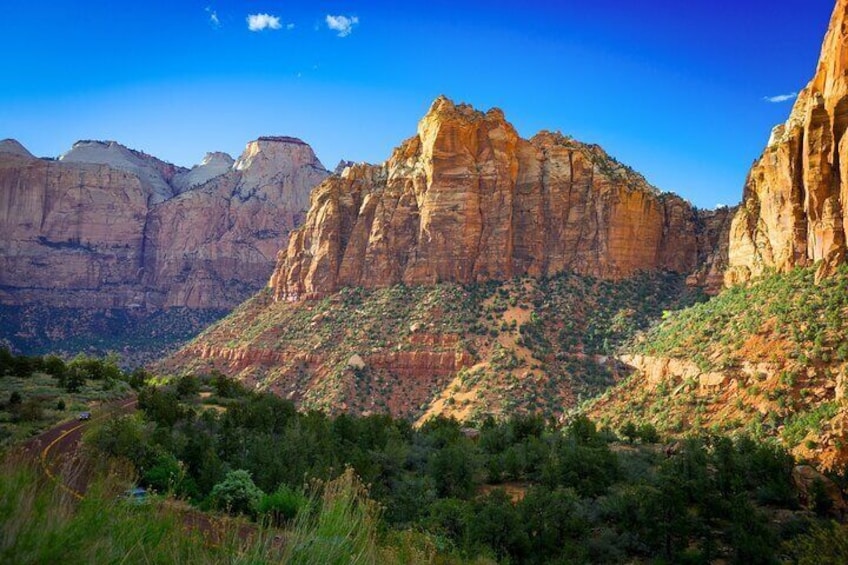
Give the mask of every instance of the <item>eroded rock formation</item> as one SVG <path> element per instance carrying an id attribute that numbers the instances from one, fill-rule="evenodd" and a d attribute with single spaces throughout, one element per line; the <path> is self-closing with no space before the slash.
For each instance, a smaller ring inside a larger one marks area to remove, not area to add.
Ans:
<path id="1" fill-rule="evenodd" d="M 58 160 L 37 159 L 13 139 L 0 142 L 0 302 L 7 305 L 37 304 L 68 307 L 155 309 L 176 306 L 196 308 L 231 308 L 264 285 L 273 267 L 277 251 L 304 214 L 310 190 L 328 175 L 308 145 L 294 138 L 262 138 L 249 144 L 238 162 L 223 153 L 208 154 L 202 164 L 188 171 L 113 142 L 81 141 Z"/>
<path id="2" fill-rule="evenodd" d="M 848 199 L 848 144 L 844 135 L 848 125 L 848 0 L 838 0 L 824 43 L 815 77 L 799 95 L 787 122 L 774 128 L 766 150 L 753 167 L 747 180 L 742 203 L 732 222 L 729 250 L 729 267 L 724 281 L 730 285 L 756 277 L 769 267 L 782 271 L 823 261 L 824 271 L 844 260 L 846 247 L 846 219 Z"/>
<path id="3" fill-rule="evenodd" d="M 354 165 L 321 184 L 313 193 L 305 226 L 293 233 L 270 282 L 278 299 L 294 300 L 324 296 L 344 286 L 382 287 L 398 283 L 429 284 L 444 281 L 467 283 L 524 275 L 548 275 L 568 270 L 610 279 L 625 277 L 641 270 L 666 270 L 691 274 L 713 254 L 720 234 L 706 229 L 716 214 L 698 212 L 682 198 L 653 189 L 642 176 L 615 161 L 598 146 L 583 144 L 557 133 L 541 132 L 529 140 L 522 139 L 497 108 L 484 113 L 439 97 L 419 124 L 417 135 L 404 142 L 382 166 Z"/>

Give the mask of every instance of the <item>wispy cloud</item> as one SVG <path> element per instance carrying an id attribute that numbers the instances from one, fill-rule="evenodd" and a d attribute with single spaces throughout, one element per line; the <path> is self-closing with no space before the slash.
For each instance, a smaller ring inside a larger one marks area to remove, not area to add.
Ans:
<path id="1" fill-rule="evenodd" d="M 213 8 L 206 6 L 205 10 L 209 15 L 209 20 L 210 24 L 214 27 L 220 27 L 221 23 L 216 10 L 212 9 Z"/>
<path id="2" fill-rule="evenodd" d="M 277 30 L 281 29 L 282 25 L 279 17 L 264 13 L 259 14 L 252 14 L 247 16 L 248 30 L 256 32 L 261 31 L 266 29 Z"/>
<path id="3" fill-rule="evenodd" d="M 346 37 L 352 33 L 353 27 L 359 24 L 359 19 L 357 16 L 331 15 L 328 14 L 325 19 L 328 28 L 337 32 L 338 37 Z"/>
<path id="4" fill-rule="evenodd" d="M 792 93 L 784 94 L 773 96 L 767 96 L 763 98 L 763 100 L 772 103 L 780 103 L 796 99 L 798 95 L 797 91 Z"/>
<path id="5" fill-rule="evenodd" d="M 286 29 L 289 30 L 291 30 L 295 28 L 295 24 L 293 23 L 289 23 L 286 25 Z"/>

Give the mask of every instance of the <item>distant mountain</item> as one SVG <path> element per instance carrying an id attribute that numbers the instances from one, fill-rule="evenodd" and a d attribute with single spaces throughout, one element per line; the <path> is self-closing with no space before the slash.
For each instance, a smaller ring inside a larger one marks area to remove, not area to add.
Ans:
<path id="1" fill-rule="evenodd" d="M 265 285 L 281 245 L 303 218 L 311 189 L 329 175 L 308 145 L 294 138 L 261 138 L 248 144 L 238 162 L 223 153 L 209 153 L 201 164 L 187 170 L 111 141 L 80 141 L 57 160 L 37 159 L 13 139 L 0 142 L 0 306 L 19 309 L 3 317 L 0 338 L 24 350 L 36 340 L 44 349 L 69 337 L 55 327 L 55 320 L 39 320 L 41 307 L 49 306 L 58 319 L 64 307 L 78 318 L 80 309 L 126 309 L 150 314 L 175 307 L 216 311 L 219 316 Z M 95 330 L 92 343 L 100 341 Z"/>

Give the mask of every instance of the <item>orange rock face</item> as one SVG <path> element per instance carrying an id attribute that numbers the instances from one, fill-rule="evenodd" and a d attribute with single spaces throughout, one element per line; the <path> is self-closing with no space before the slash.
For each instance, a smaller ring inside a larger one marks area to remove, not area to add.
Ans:
<path id="1" fill-rule="evenodd" d="M 356 165 L 325 181 L 313 193 L 305 226 L 293 233 L 270 282 L 277 299 L 293 300 L 325 296 L 344 286 L 381 287 L 399 283 L 428 284 L 444 281 L 467 283 L 524 275 L 541 276 L 568 270 L 614 280 L 641 270 L 663 269 L 683 273 L 693 272 L 718 245 L 703 229 L 705 215 L 677 196 L 659 193 L 640 175 L 619 164 L 597 146 L 586 145 L 559 134 L 543 132 L 528 140 L 522 139 L 497 108 L 483 113 L 440 97 L 419 124 L 417 135 L 404 142 L 382 166 Z"/>
<path id="2" fill-rule="evenodd" d="M 280 246 L 284 244 L 290 231 L 302 220 L 310 190 L 328 175 L 307 144 L 291 138 L 263 138 L 251 143 L 237 162 L 223 154 L 211 154 L 203 164 L 188 171 L 111 142 L 80 142 L 60 160 L 37 159 L 11 139 L 0 143 L 0 302 L 10 305 L 42 304 L 53 306 L 96 308 L 159 308 L 177 306 L 220 309 L 234 307 L 266 282 Z"/>
<path id="3" fill-rule="evenodd" d="M 741 205 L 732 222 L 729 249 L 729 266 L 724 281 L 729 285 L 755 278 L 768 268 L 786 270 L 823 261 L 830 265 L 844 259 L 846 244 L 846 202 L 848 198 L 848 147 L 844 135 L 848 125 L 848 0 L 838 0 L 824 43 L 816 75 L 799 96 L 787 122 L 774 129 L 765 152 L 749 173 Z"/>

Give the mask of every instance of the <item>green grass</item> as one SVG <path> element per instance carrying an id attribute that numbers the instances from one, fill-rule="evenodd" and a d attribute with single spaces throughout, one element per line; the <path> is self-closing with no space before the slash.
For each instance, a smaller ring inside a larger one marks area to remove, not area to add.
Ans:
<path id="1" fill-rule="evenodd" d="M 385 536 L 378 530 L 380 508 L 368 498 L 367 490 L 350 470 L 329 483 L 314 486 L 312 510 L 285 532 L 255 525 L 246 526 L 242 521 L 207 514 L 213 535 L 186 524 L 196 523 L 197 519 L 187 520 L 185 506 L 167 498 L 155 497 L 144 504 L 128 504 L 119 495 L 133 483 L 132 473 L 119 462 L 101 466 L 84 499 L 80 503 L 44 476 L 34 463 L 15 453 L 0 461 L 0 562 L 9 564 L 80 563 L 164 564 L 260 564 L 283 563 L 308 564 L 382 564 L 433 563 L 437 552 L 435 543 L 427 536 L 414 532 L 395 532 Z M 448 564 L 462 562 L 446 554 L 439 562 Z M 239 530 L 251 532 L 246 538 Z M 470 563 L 485 563 L 481 559 Z"/>
<path id="2" fill-rule="evenodd" d="M 129 385 L 122 381 L 114 381 L 108 386 L 105 381 L 89 380 L 78 392 L 70 393 L 60 387 L 54 377 L 41 373 L 35 373 L 28 377 L 0 376 L 0 448 L 33 436 L 65 420 L 75 418 L 79 411 L 88 410 L 93 406 L 127 396 L 131 391 Z M 29 400 L 37 402 L 41 409 L 41 417 L 33 421 L 16 420 L 12 410 L 8 403 L 13 392 L 19 393 L 24 403 Z M 57 408 L 59 401 L 64 402 L 65 408 L 61 410 Z"/>

